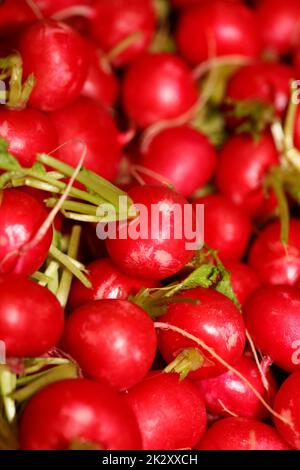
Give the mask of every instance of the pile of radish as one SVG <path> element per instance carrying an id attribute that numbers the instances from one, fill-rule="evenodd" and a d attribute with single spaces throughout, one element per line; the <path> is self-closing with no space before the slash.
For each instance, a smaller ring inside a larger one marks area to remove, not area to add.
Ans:
<path id="1" fill-rule="evenodd" d="M 300 107 L 300 86 L 300 0 L 2 0 L 0 8 L 0 450 L 300 450 Z M 154 219 L 152 207 L 158 208 L 160 218 L 169 217 L 167 226 Z M 177 219 L 175 206 L 187 220 Z M 108 217 L 103 207 L 114 209 Z M 140 236 L 147 225 L 148 237 Z"/>

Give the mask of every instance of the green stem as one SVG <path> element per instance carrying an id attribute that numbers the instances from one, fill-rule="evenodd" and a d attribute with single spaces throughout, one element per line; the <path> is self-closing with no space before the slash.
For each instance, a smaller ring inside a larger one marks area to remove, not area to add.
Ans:
<path id="1" fill-rule="evenodd" d="M 6 421 L 0 414 L 0 450 L 14 450 L 18 449 L 18 444 L 16 436 L 14 431 L 11 427 Z"/>
<path id="2" fill-rule="evenodd" d="M 94 192 L 102 198 L 118 207 L 119 203 L 119 196 L 126 196 L 126 193 L 120 190 L 112 184 L 103 178 L 90 171 L 84 168 L 78 173 L 77 181 L 81 183 Z M 40 154 L 36 157 L 38 161 L 46 165 L 51 167 L 69 177 L 73 176 L 74 168 L 48 155 L 44 154 Z"/>
<path id="3" fill-rule="evenodd" d="M 204 363 L 204 359 L 202 355 L 198 349 L 191 347 L 192 348 L 187 348 L 180 352 L 177 356 L 164 370 L 165 373 L 172 373 L 174 372 L 180 374 L 180 380 L 184 380 L 190 372 L 198 370 Z"/>
<path id="4" fill-rule="evenodd" d="M 294 137 L 295 123 L 297 108 L 297 104 L 294 102 L 293 97 L 293 93 L 291 93 L 291 95 L 290 99 L 286 116 L 284 128 L 285 142 L 286 151 L 294 147 Z"/>
<path id="5" fill-rule="evenodd" d="M 72 259 L 67 255 L 63 253 L 59 250 L 53 245 L 51 245 L 49 251 L 50 255 L 66 268 L 77 278 L 81 281 L 84 286 L 88 288 L 92 287 L 91 283 L 89 280 L 76 265 Z"/>
<path id="6" fill-rule="evenodd" d="M 59 286 L 56 295 L 63 308 L 66 306 L 71 286 L 73 275 L 70 270 L 65 268 L 63 272 Z M 76 259 L 78 255 L 79 246 L 81 233 L 81 226 L 75 225 L 72 229 L 69 245 L 68 252 L 67 254 L 72 258 Z"/>
<path id="7" fill-rule="evenodd" d="M 23 177 L 17 177 L 9 178 L 11 181 L 11 186 L 14 188 L 25 186 L 40 190 L 45 191 L 52 193 L 59 193 L 61 192 L 59 188 L 43 181 L 40 181 L 30 177 L 26 177 L 22 176 Z M 2 176 L 9 174 L 7 173 Z"/>
<path id="8" fill-rule="evenodd" d="M 111 62 L 115 59 L 129 47 L 141 38 L 143 32 L 137 31 L 129 35 L 118 43 L 106 54 L 105 59 L 107 62 Z"/>
<path id="9" fill-rule="evenodd" d="M 104 218 L 98 216 L 88 215 L 83 214 L 79 214 L 75 212 L 70 212 L 63 209 L 62 212 L 62 213 L 64 217 L 74 221 L 81 222 L 95 223 L 102 222 L 100 221 Z M 113 220 L 115 221 L 116 219 L 114 218 Z"/>
<path id="10" fill-rule="evenodd" d="M 31 382 L 34 378 L 36 373 L 45 368 L 45 367 L 54 366 L 65 364 L 69 364 L 69 359 L 58 357 L 43 357 L 39 358 L 24 358 L 24 373 L 27 378 L 30 378 Z M 18 385 L 26 378 L 22 376 L 18 378 Z"/>
<path id="11" fill-rule="evenodd" d="M 11 372 L 8 368 L 4 366 L 0 366 L 0 396 L 1 396 L 5 412 L 8 422 L 12 422 L 16 415 L 16 409 L 15 405 L 14 400 L 9 397 L 9 394 L 15 389 L 16 385 L 16 375 Z"/>
<path id="12" fill-rule="evenodd" d="M 72 363 L 56 366 L 52 369 L 48 370 L 46 374 L 22 388 L 14 392 L 10 395 L 11 399 L 19 403 L 29 399 L 33 395 L 46 386 L 57 381 L 66 379 L 70 378 L 74 378 L 78 377 L 78 374 L 76 365 Z"/>
<path id="13" fill-rule="evenodd" d="M 284 183 L 280 173 L 281 169 L 275 168 L 270 174 L 267 178 L 266 185 L 272 188 L 275 194 L 278 204 L 281 226 L 281 239 L 282 243 L 286 246 L 288 245 L 289 235 L 289 224 L 290 218 L 288 201 L 284 190 Z"/>
<path id="14" fill-rule="evenodd" d="M 59 193 L 62 194 L 67 186 L 67 184 L 63 182 L 53 178 L 49 177 L 48 174 L 42 174 L 33 170 L 29 169 L 24 169 L 28 176 L 32 176 L 32 177 L 45 182 L 59 189 Z M 98 207 L 102 203 L 106 200 L 98 195 L 92 194 L 82 190 L 72 187 L 70 191 L 70 196 L 90 202 Z"/>
<path id="15" fill-rule="evenodd" d="M 96 216 L 97 214 L 97 207 L 91 205 L 70 200 L 66 200 L 62 205 L 62 209 L 69 211 L 75 211 L 73 212 L 83 213 L 88 215 L 92 215 Z M 46 200 L 46 206 L 50 208 L 55 207 L 58 201 L 58 199 L 54 198 L 50 198 Z"/>
<path id="16" fill-rule="evenodd" d="M 58 288 L 58 279 L 59 263 L 56 263 L 58 262 L 52 260 L 47 267 L 44 274 L 45 278 L 40 280 L 39 283 L 41 285 L 48 288 L 52 293 L 56 294 L 56 292 Z"/>
<path id="17" fill-rule="evenodd" d="M 13 54 L 5 58 L 0 59 L 0 66 L 2 70 L 2 76 L 9 79 L 9 89 L 8 93 L 7 106 L 14 108 L 23 108 L 26 104 L 34 87 L 36 82 L 33 74 L 30 74 L 27 78 L 23 85 L 22 83 L 23 75 L 22 58 L 17 54 Z"/>
<path id="18" fill-rule="evenodd" d="M 39 271 L 35 271 L 31 276 L 32 279 L 38 281 L 40 285 L 46 286 L 51 280 L 51 277 L 47 276 L 46 273 L 43 273 Z"/>
<path id="19" fill-rule="evenodd" d="M 6 173 L 0 176 L 0 186 L 3 187 L 7 182 L 11 180 L 13 186 L 20 186 L 25 185 L 52 192 L 57 192 L 61 194 L 65 191 L 67 184 L 48 175 L 53 172 L 42 173 L 30 168 L 17 168 L 11 164 L 2 162 L 0 165 L 1 170 L 6 170 Z M 104 198 L 98 195 L 89 193 L 85 191 L 72 187 L 69 193 L 72 197 L 86 201 L 91 203 L 98 207 L 101 204 L 106 201 Z M 40 181 L 44 182 L 47 186 L 38 183 Z"/>

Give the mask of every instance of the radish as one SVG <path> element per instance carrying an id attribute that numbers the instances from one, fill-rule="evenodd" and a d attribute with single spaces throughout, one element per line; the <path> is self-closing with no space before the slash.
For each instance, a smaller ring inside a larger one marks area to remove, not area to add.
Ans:
<path id="1" fill-rule="evenodd" d="M 242 380 L 231 371 L 228 371 L 218 377 L 195 381 L 195 383 L 199 389 L 204 399 L 207 410 L 214 415 L 226 417 L 232 415 L 262 420 L 268 416 L 268 412 L 259 400 Z M 265 373 L 270 386 L 269 393 L 264 388 L 260 374 L 256 364 L 252 359 L 244 355 L 239 360 L 234 366 L 255 388 L 267 401 L 274 398 L 276 387 L 276 383 L 270 372 Z"/>
<path id="2" fill-rule="evenodd" d="M 256 57 L 260 50 L 260 44 L 255 19 L 254 13 L 245 6 L 237 3 L 230 4 L 220 0 L 213 2 L 205 2 L 184 11 L 180 17 L 176 33 L 176 39 L 177 45 L 184 58 L 188 60 L 191 64 L 196 65 L 214 56 L 239 55 L 251 58 Z"/>
<path id="3" fill-rule="evenodd" d="M 173 5 L 176 7 L 186 7 L 198 4 L 203 4 L 208 1 L 206 0 L 171 0 L 172 5 Z M 234 3 L 241 3 L 241 0 L 223 0 L 223 2 Z M 212 2 L 218 1 L 220 0 L 212 0 Z"/>
<path id="4" fill-rule="evenodd" d="M 20 445 L 22 450 L 64 450 L 84 444 L 107 450 L 125 450 L 141 448 L 141 438 L 137 423 L 131 410 L 124 399 L 106 385 L 83 379 L 68 379 L 51 384 L 35 395 L 29 402 L 21 418 L 20 427 Z"/>
<path id="5" fill-rule="evenodd" d="M 43 190 L 38 189 L 30 186 L 20 186 L 19 188 L 18 186 L 18 191 L 22 191 L 31 196 L 35 199 L 39 201 L 42 205 L 44 205 L 44 201 L 49 197 L 50 197 L 51 193 L 48 193 Z M 56 231 L 61 233 L 63 229 L 63 225 L 65 220 L 61 212 L 58 212 L 55 217 L 53 221 L 53 227 Z M 46 207 L 46 212 L 50 213 L 51 209 Z"/>
<path id="6" fill-rule="evenodd" d="M 195 200 L 192 204 L 204 204 L 205 223 L 204 230 L 204 241 L 212 248 L 217 250 L 222 259 L 240 259 L 244 254 L 250 238 L 252 228 L 250 218 L 241 208 L 237 206 L 229 199 L 221 195 L 213 194 Z"/>
<path id="7" fill-rule="evenodd" d="M 85 303 L 91 300 L 110 299 L 119 299 L 126 300 L 129 295 L 135 295 L 142 287 L 159 287 L 159 283 L 151 280 L 146 281 L 136 277 L 128 277 L 117 269 L 108 257 L 102 259 L 96 260 L 86 266 L 88 273 L 88 277 L 92 284 L 92 288 L 86 288 L 79 280 L 75 279 L 73 282 L 69 298 L 69 306 L 72 310 Z"/>
<path id="8" fill-rule="evenodd" d="M 298 46 L 294 52 L 293 57 L 293 63 L 295 70 L 295 76 L 298 77 L 299 77 L 300 67 L 300 45 L 299 48 Z"/>
<path id="9" fill-rule="evenodd" d="M 206 415 L 204 403 L 199 393 L 194 385 L 187 380 L 181 381 L 176 374 L 169 375 L 162 372 L 157 371 L 151 373 L 142 381 L 130 390 L 127 394 L 127 400 L 131 406 L 137 419 L 140 428 L 144 450 L 168 450 L 192 448 L 202 436 L 205 430 L 206 424 Z"/>
<path id="10" fill-rule="evenodd" d="M 299 26 L 300 14 L 300 4 L 298 0 L 261 0 L 258 4 L 256 11 L 258 25 L 262 39 L 264 49 L 269 53 L 277 55 L 285 55 L 292 51 L 293 47 L 298 44 L 300 44 L 300 30 Z"/>
<path id="11" fill-rule="evenodd" d="M 233 100 L 258 100 L 263 103 L 273 105 L 278 115 L 282 117 L 288 105 L 290 93 L 290 82 L 295 76 L 294 70 L 289 66 L 275 62 L 268 62 L 264 63 L 256 63 L 242 67 L 233 75 L 228 84 L 226 93 L 226 97 Z"/>
<path id="12" fill-rule="evenodd" d="M 272 359 L 276 365 L 289 372 L 299 368 L 299 363 L 294 359 L 297 355 L 297 346 L 299 349 L 300 333 L 300 292 L 297 287 L 287 286 L 270 286 L 261 288 L 249 299 L 244 308 L 244 313 L 246 325 L 251 336 L 255 344 L 261 351 Z"/>
<path id="13" fill-rule="evenodd" d="M 176 191 L 186 197 L 191 195 L 199 188 L 205 185 L 212 178 L 216 165 L 216 153 L 213 146 L 205 135 L 193 129 L 185 126 L 167 128 L 155 135 L 145 153 L 141 158 L 139 163 L 146 168 L 159 174 L 175 186 Z M 155 185 L 154 178 L 142 176 L 145 181 Z"/>
<path id="14" fill-rule="evenodd" d="M 84 162 L 84 166 L 105 178 L 113 181 L 117 175 L 119 162 L 121 157 L 120 147 L 118 133 L 114 120 L 108 111 L 100 104 L 88 98 L 81 97 L 64 109 L 58 110 L 50 114 L 50 118 L 57 132 L 58 136 L 59 144 L 62 145 L 56 153 L 56 157 L 60 160 L 67 163 L 75 168 L 84 152 L 86 151 Z"/>
<path id="15" fill-rule="evenodd" d="M 263 185 L 264 179 L 271 168 L 279 163 L 279 157 L 272 138 L 269 133 L 264 133 L 258 141 L 246 134 L 230 137 L 221 150 L 219 162 L 216 175 L 216 182 L 219 190 L 236 204 L 247 211 L 252 216 L 258 218 L 263 217 L 271 212 L 276 206 L 275 195 L 264 196 Z"/>
<path id="16" fill-rule="evenodd" d="M 48 229 L 45 235 L 32 246 L 27 249 L 27 245 L 31 242 L 40 227 L 47 217 L 47 212 L 43 205 L 33 197 L 25 192 L 14 189 L 6 189 L 1 192 L 0 203 L 0 274 L 11 272 L 27 275 L 31 274 L 41 266 L 47 257 L 49 248 L 52 240 L 52 228 Z"/>
<path id="17" fill-rule="evenodd" d="M 287 246 L 283 245 L 280 236 L 281 227 L 279 221 L 273 222 L 264 227 L 255 240 L 250 250 L 249 257 L 249 263 L 256 272 L 263 283 L 267 285 L 272 284 L 298 285 L 300 281 L 300 219 L 292 218 L 289 224 L 289 240 Z"/>
<path id="18" fill-rule="evenodd" d="M 86 77 L 88 64 L 86 55 L 84 42 L 76 31 L 65 24 L 50 20 L 44 20 L 35 23 L 27 29 L 22 36 L 20 42 L 20 52 L 22 57 L 25 77 L 33 72 L 36 80 L 36 84 L 29 100 L 30 105 L 42 111 L 53 111 L 64 107 L 72 102 L 79 95 Z"/>
<path id="19" fill-rule="evenodd" d="M 95 100 L 107 107 L 113 106 L 117 98 L 118 90 L 118 86 L 117 79 L 107 63 L 101 57 L 101 55 L 97 49 L 92 43 L 87 43 L 87 48 L 89 51 L 89 63 L 87 76 L 81 91 L 81 95 Z"/>
<path id="20" fill-rule="evenodd" d="M 236 260 L 225 260 L 225 265 L 226 269 L 230 272 L 231 285 L 234 292 L 240 305 L 243 306 L 247 300 L 261 285 L 261 283 L 255 271 L 249 265 Z"/>
<path id="21" fill-rule="evenodd" d="M 36 16 L 26 1 L 22 0 L 6 0 L 0 4 L 0 36 L 3 37 L 15 34 L 20 32 L 23 28 L 36 21 Z"/>
<path id="22" fill-rule="evenodd" d="M 194 239 L 188 239 L 186 232 L 186 225 L 193 222 L 193 215 L 192 208 L 183 197 L 167 187 L 159 186 L 146 186 L 134 187 L 128 193 L 134 202 L 142 211 L 140 215 L 128 224 L 121 224 L 115 238 L 111 237 L 106 240 L 106 246 L 111 259 L 121 271 L 130 276 L 154 280 L 160 280 L 176 274 L 190 261 L 194 253 L 194 249 L 189 249 L 189 243 L 194 244 L 196 236 L 192 234 Z M 144 235 L 143 230 L 148 231 Z M 189 208 L 189 213 L 185 214 Z"/>
<path id="23" fill-rule="evenodd" d="M 123 83 L 123 102 L 125 110 L 128 116 L 136 122 L 138 126 L 143 128 L 162 120 L 176 118 L 189 110 L 195 103 L 197 99 L 197 88 L 191 72 L 183 61 L 175 55 L 167 53 L 158 53 L 156 54 L 145 54 L 131 65 L 127 71 Z"/>
<path id="24" fill-rule="evenodd" d="M 9 143 L 8 149 L 18 160 L 22 166 L 30 167 L 35 163 L 36 153 L 47 153 L 53 150 L 57 147 L 57 134 L 49 118 L 43 113 L 33 109 L 27 108 L 21 111 L 0 108 L 0 136 Z"/>
<path id="25" fill-rule="evenodd" d="M 132 41 L 129 41 L 128 46 L 115 55 L 112 61 L 115 66 L 124 66 L 133 61 L 142 53 L 147 50 L 154 35 L 156 23 L 154 4 L 153 0 L 95 0 L 92 6 L 93 10 L 93 15 L 91 19 L 91 31 L 100 48 L 107 53 L 116 48 L 132 36 Z"/>
<path id="26" fill-rule="evenodd" d="M 295 122 L 294 127 L 294 144 L 295 146 L 299 151 L 300 147 L 300 114 L 299 107 L 297 107 L 296 112 Z M 300 72 L 300 67 L 299 70 Z"/>
<path id="27" fill-rule="evenodd" d="M 45 16 L 51 16 L 56 13 L 61 11 L 62 10 L 79 5 L 87 5 L 91 3 L 91 0 L 34 0 L 34 2 L 40 10 Z"/>
<path id="28" fill-rule="evenodd" d="M 231 300 L 214 290 L 201 288 L 191 289 L 180 294 L 181 302 L 172 304 L 168 308 L 167 313 L 160 318 L 161 322 L 176 326 L 202 340 L 206 345 L 210 347 L 229 364 L 235 364 L 242 355 L 245 344 L 245 328 L 242 316 Z M 160 352 L 167 363 L 173 361 L 176 356 L 179 364 L 183 352 L 195 348 L 199 349 L 192 340 L 170 330 L 161 330 L 158 335 Z M 200 350 L 201 359 L 199 368 L 193 366 L 191 357 L 191 364 L 187 361 L 186 372 L 190 372 L 188 377 L 192 379 L 202 379 L 217 376 L 225 369 L 204 351 Z M 195 299 L 199 303 L 191 304 L 189 299 Z M 186 303 L 182 302 L 186 298 Z M 174 371 L 176 369 L 176 361 Z"/>
<path id="29" fill-rule="evenodd" d="M 131 387 L 142 380 L 151 367 L 155 356 L 157 343 L 153 322 L 144 310 L 138 306 L 125 300 L 109 300 L 92 301 L 76 309 L 67 320 L 64 335 L 64 347 L 67 351 L 78 363 L 84 374 L 96 380 L 104 381 L 118 390 L 123 390 Z"/>
<path id="30" fill-rule="evenodd" d="M 289 450 L 289 448 L 277 433 L 275 429 L 268 425 L 256 420 L 247 418 L 239 418 L 234 417 L 221 420 L 217 422 L 208 430 L 203 439 L 196 447 L 197 450 Z"/>
<path id="31" fill-rule="evenodd" d="M 275 410 L 282 415 L 286 416 L 292 423 L 292 427 L 275 418 L 275 424 L 278 431 L 286 442 L 291 446 L 299 450 L 300 448 L 300 411 L 299 400 L 300 378 L 300 372 L 297 371 L 290 375 L 281 386 L 275 398 Z"/>
<path id="32" fill-rule="evenodd" d="M 26 277 L 15 274 L 8 274 L 10 275 L 0 276 L 0 295 L 1 299 L 0 310 L 0 338 L 4 343 L 6 347 L 6 353 L 8 357 L 37 357 L 43 355 L 57 344 L 62 334 L 64 325 L 64 313 L 57 299 L 49 290 L 26 278 Z"/>

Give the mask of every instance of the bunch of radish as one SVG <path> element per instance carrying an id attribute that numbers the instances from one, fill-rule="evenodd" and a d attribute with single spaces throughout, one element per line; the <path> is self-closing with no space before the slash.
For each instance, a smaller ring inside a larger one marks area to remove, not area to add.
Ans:
<path id="1" fill-rule="evenodd" d="M 2 0 L 0 8 L 0 449 L 45 450 L 300 450 L 300 118 L 298 81 L 300 70 L 300 1 L 288 0 Z"/>

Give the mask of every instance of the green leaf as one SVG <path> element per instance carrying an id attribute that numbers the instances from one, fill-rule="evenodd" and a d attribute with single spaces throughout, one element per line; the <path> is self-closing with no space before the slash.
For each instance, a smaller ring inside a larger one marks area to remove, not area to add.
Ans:
<path id="1" fill-rule="evenodd" d="M 6 146 L 5 147 L 4 143 L 1 149 L 1 142 L 0 145 L 0 169 L 2 166 L 2 169 L 7 169 L 11 170 L 15 169 L 17 170 L 21 168 L 21 167 L 17 159 L 7 152 Z M 6 144 L 6 142 L 1 139 L 3 144 L 4 141 L 5 143 Z"/>
<path id="2" fill-rule="evenodd" d="M 34 163 L 34 164 L 31 169 L 37 173 L 40 174 L 47 174 L 47 171 L 43 164 L 39 163 L 41 162 L 38 162 Z"/>
<path id="3" fill-rule="evenodd" d="M 217 284 L 215 288 L 216 291 L 226 296 L 227 297 L 240 309 L 240 305 L 234 292 L 232 288 L 231 281 L 231 276 L 230 274 L 220 262 L 218 264 L 218 268 L 221 275 L 221 279 L 220 280 Z"/>
<path id="4" fill-rule="evenodd" d="M 240 305 L 232 288 L 231 283 L 230 274 L 227 270 L 226 274 L 223 274 L 222 278 L 218 283 L 216 286 L 216 291 L 219 292 L 227 297 L 240 309 Z"/>
<path id="5" fill-rule="evenodd" d="M 0 152 L 7 153 L 8 151 L 8 146 L 9 146 L 8 142 L 4 139 L 0 137 Z"/>
<path id="6" fill-rule="evenodd" d="M 241 121 L 236 130 L 237 133 L 249 133 L 257 141 L 259 141 L 262 133 L 268 125 L 274 121 L 274 106 L 256 99 L 240 100 L 234 100 L 229 98 L 225 101 L 229 107 L 227 114 Z"/>
<path id="7" fill-rule="evenodd" d="M 199 287 L 207 288 L 213 285 L 217 281 L 218 275 L 218 270 L 215 265 L 209 264 L 204 264 L 198 268 L 193 271 L 185 280 L 180 283 L 180 290 L 192 289 Z"/>

